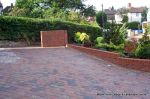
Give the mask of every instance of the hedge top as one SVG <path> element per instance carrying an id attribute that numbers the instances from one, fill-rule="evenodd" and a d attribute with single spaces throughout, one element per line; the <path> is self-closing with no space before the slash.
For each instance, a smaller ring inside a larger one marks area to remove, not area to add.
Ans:
<path id="1" fill-rule="evenodd" d="M 75 23 L 65 21 L 56 19 L 55 20 L 53 19 L 50 20 L 46 19 L 30 18 L 20 17 L 4 16 L 0 16 L 0 39 L 13 40 L 17 40 L 24 39 L 23 34 L 25 34 L 29 39 L 33 41 L 40 40 L 40 31 L 55 30 L 68 30 L 69 42 L 73 42 L 73 38 L 75 33 L 79 31 L 81 32 L 85 32 L 89 35 L 90 35 L 92 41 L 94 41 L 95 40 L 97 36 L 101 36 L 102 34 L 102 32 L 100 28 L 99 27 L 95 27 L 88 25 L 83 25 Z"/>

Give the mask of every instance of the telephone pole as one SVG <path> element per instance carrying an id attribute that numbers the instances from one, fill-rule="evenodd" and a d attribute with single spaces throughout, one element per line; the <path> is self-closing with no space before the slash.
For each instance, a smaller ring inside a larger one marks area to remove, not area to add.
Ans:
<path id="1" fill-rule="evenodd" d="M 104 14 L 103 8 L 103 4 L 101 5 L 102 7 L 102 27 L 103 25 L 102 29 L 103 31 L 104 25 L 104 17 L 103 12 Z"/>

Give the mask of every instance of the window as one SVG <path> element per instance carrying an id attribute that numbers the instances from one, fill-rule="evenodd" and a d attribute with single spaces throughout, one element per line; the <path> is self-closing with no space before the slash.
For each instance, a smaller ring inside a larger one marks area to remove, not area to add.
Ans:
<path id="1" fill-rule="evenodd" d="M 139 15 L 139 13 L 136 13 L 136 17 L 140 16 Z"/>

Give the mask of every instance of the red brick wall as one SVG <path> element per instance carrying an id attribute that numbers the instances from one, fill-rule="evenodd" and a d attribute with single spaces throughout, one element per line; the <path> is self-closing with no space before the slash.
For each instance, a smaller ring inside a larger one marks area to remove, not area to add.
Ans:
<path id="1" fill-rule="evenodd" d="M 75 49 L 79 50 L 88 54 L 93 55 L 97 57 L 104 58 L 102 59 L 108 60 L 112 62 L 114 62 L 115 59 L 119 57 L 119 55 L 120 54 L 111 52 L 98 50 L 96 49 L 88 48 L 80 46 L 73 45 L 69 44 L 68 46 Z"/>
<path id="2" fill-rule="evenodd" d="M 120 66 L 132 69 L 144 71 L 150 72 L 150 60 L 146 59 L 139 59 L 127 58 L 119 57 L 121 56 L 117 53 L 105 51 L 103 51 L 95 49 L 83 47 L 69 44 L 68 46 L 71 48 L 73 48 L 81 51 L 86 53 L 97 57 L 108 61 L 116 64 Z"/>
<path id="3" fill-rule="evenodd" d="M 150 72 L 150 60 L 146 59 L 140 59 L 126 58 L 120 57 L 118 58 L 119 62 L 118 60 L 117 64 L 124 67 L 138 70 Z"/>
<path id="4" fill-rule="evenodd" d="M 44 47 L 51 47 L 62 46 L 66 46 L 67 42 L 68 42 L 67 39 L 67 31 L 65 30 L 53 30 L 49 31 L 41 31 L 41 46 Z"/>

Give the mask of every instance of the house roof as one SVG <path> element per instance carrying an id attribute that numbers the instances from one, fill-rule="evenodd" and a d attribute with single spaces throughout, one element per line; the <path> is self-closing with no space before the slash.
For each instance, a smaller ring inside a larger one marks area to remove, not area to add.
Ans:
<path id="1" fill-rule="evenodd" d="M 2 3 L 0 1 L 0 7 L 3 7 Z"/>
<path id="2" fill-rule="evenodd" d="M 142 13 L 144 10 L 144 8 L 142 7 L 137 8 L 131 7 L 129 10 L 130 13 Z"/>
<path id="3" fill-rule="evenodd" d="M 107 19 L 110 20 L 114 20 L 115 19 L 115 15 L 117 12 L 117 11 L 109 9 L 105 9 L 104 11 L 107 16 Z"/>
<path id="4" fill-rule="evenodd" d="M 3 9 L 3 12 L 6 13 L 10 12 L 12 10 L 13 6 L 12 2 L 11 5 L 12 6 L 8 6 Z"/>
<path id="5" fill-rule="evenodd" d="M 4 12 L 9 12 L 13 9 L 12 8 L 11 6 L 8 6 L 4 8 L 3 11 Z"/>
<path id="6" fill-rule="evenodd" d="M 108 15 L 112 15 L 116 14 L 116 11 L 114 10 L 109 9 L 105 9 L 104 12 Z"/>

